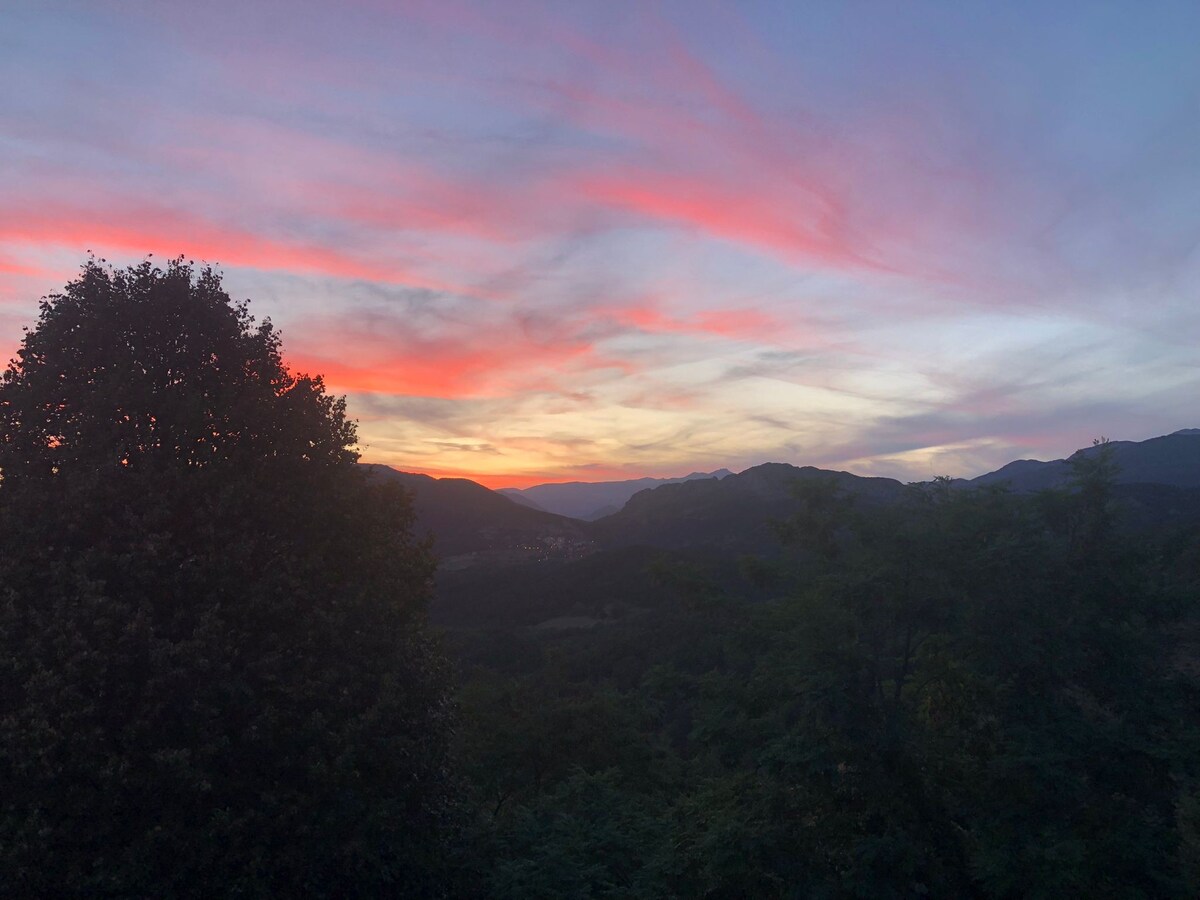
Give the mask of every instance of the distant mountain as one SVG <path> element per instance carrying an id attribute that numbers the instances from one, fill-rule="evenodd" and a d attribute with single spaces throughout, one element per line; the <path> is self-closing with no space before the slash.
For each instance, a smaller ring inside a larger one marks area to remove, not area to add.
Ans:
<path id="1" fill-rule="evenodd" d="M 785 518 L 796 508 L 791 485 L 809 478 L 833 478 L 842 490 L 869 504 L 897 500 L 905 488 L 901 482 L 890 479 L 861 477 L 846 473 L 770 462 L 721 479 L 696 480 L 661 486 L 635 494 L 619 512 L 593 522 L 588 529 L 599 545 L 607 547 L 641 545 L 664 548 L 678 548 L 703 545 L 730 551 L 745 552 L 776 546 L 771 521 Z"/>
<path id="2" fill-rule="evenodd" d="M 587 521 L 594 520 L 618 511 L 632 496 L 640 491 L 687 481 L 707 479 L 722 479 L 732 473 L 723 468 L 711 473 L 694 472 L 681 478 L 643 478 L 623 481 L 548 483 L 522 489 L 506 488 L 497 491 L 516 501 L 535 508 Z"/>
<path id="3" fill-rule="evenodd" d="M 548 484 L 522 490 L 493 491 L 466 479 L 438 479 L 372 465 L 380 476 L 398 480 L 413 492 L 419 531 L 434 534 L 443 572 L 476 565 L 579 559 L 596 551 L 638 546 L 666 550 L 706 547 L 717 553 L 769 552 L 779 546 L 771 522 L 787 518 L 796 508 L 792 486 L 805 479 L 832 478 L 861 505 L 890 503 L 902 497 L 905 486 L 899 481 L 769 462 L 734 475 L 723 469 L 711 474 L 696 473 L 681 479 L 640 479 L 622 482 Z M 1110 443 L 1119 470 L 1117 498 L 1123 502 L 1129 524 L 1135 527 L 1167 526 L 1200 523 L 1200 429 L 1190 429 L 1140 442 L 1122 441 Z M 1099 452 L 1087 447 L 1063 461 L 1017 460 L 991 473 L 956 483 L 969 488 L 1004 483 L 1016 491 L 1030 492 L 1068 484 L 1071 473 L 1070 459 Z M 604 512 L 597 503 L 606 497 L 618 499 L 608 514 L 589 522 L 548 510 L 572 509 L 579 517 Z"/>
<path id="4" fill-rule="evenodd" d="M 1113 451 L 1113 458 L 1119 470 L 1116 477 L 1117 484 L 1150 484 L 1181 488 L 1200 488 L 1200 429 L 1185 429 L 1172 434 L 1143 441 L 1114 441 L 1109 444 Z M 964 482 L 972 487 L 1007 482 L 1014 491 L 1028 492 L 1067 485 L 1071 476 L 1070 460 L 1098 452 L 1097 446 L 1079 450 L 1069 458 L 1045 462 L 1033 460 L 1020 460 L 1012 462 L 995 471 Z"/>
<path id="5" fill-rule="evenodd" d="M 791 489 L 795 482 L 810 478 L 832 478 L 861 504 L 893 502 L 902 496 L 904 485 L 892 479 L 867 478 L 845 473 L 771 462 L 719 480 L 694 481 L 662 486 L 635 494 L 620 511 L 593 522 L 588 530 L 600 547 L 642 545 L 670 549 L 705 545 L 723 551 L 747 552 L 772 547 L 776 543 L 770 522 L 786 518 L 796 509 Z M 1200 521 L 1200 430 L 1192 429 L 1140 442 L 1122 441 L 1110 442 L 1117 467 L 1118 498 L 1124 503 L 1129 524 L 1139 526 Z M 1015 491 L 1028 492 L 1067 485 L 1072 472 L 1070 460 L 1048 461 L 1020 460 L 959 485 L 974 487 L 1007 482 Z M 1070 459 L 1099 452 L 1095 447 L 1078 451 Z"/>
<path id="6" fill-rule="evenodd" d="M 793 486 L 807 479 L 831 479 L 863 509 L 899 501 L 907 487 L 898 481 L 771 462 L 721 479 L 701 478 L 660 485 L 637 493 L 617 512 L 592 522 L 573 522 L 592 543 L 576 557 L 516 557 L 516 564 L 486 565 L 494 559 L 504 562 L 515 557 L 472 555 L 471 560 L 484 564 L 443 567 L 438 574 L 438 598 L 431 611 L 438 623 L 451 628 L 587 628 L 648 615 L 671 597 L 669 574 L 676 565 L 734 596 L 750 597 L 756 588 L 743 577 L 738 561 L 744 554 L 770 555 L 781 546 L 771 522 L 788 519 L 796 510 Z M 1200 429 L 1140 442 L 1115 442 L 1113 451 L 1123 470 L 1114 493 L 1124 525 L 1136 530 L 1171 532 L 1200 526 L 1200 486 L 1189 486 L 1200 482 Z M 1044 462 L 1023 459 L 960 486 L 1016 482 L 1015 490 L 1028 491 L 1064 484 L 1071 470 L 1066 460 Z M 488 643 L 489 652 L 502 655 L 513 652 L 507 642 Z M 572 522 L 552 517 L 545 522 Z"/>
<path id="7" fill-rule="evenodd" d="M 512 501 L 520 505 L 533 509 L 541 511 L 546 511 L 543 507 L 536 503 L 534 500 L 518 491 L 510 489 L 499 489 L 496 492 L 505 496 Z"/>
<path id="8" fill-rule="evenodd" d="M 432 534 L 442 567 L 459 567 L 480 562 L 512 562 L 576 558 L 591 551 L 590 539 L 577 521 L 517 503 L 473 481 L 453 478 L 437 479 L 427 475 L 401 472 L 384 465 L 366 464 L 377 477 L 400 482 L 413 493 L 417 535 Z"/>

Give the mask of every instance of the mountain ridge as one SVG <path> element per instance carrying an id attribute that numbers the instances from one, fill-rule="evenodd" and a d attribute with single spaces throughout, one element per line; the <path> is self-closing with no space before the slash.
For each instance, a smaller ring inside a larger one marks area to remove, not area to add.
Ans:
<path id="1" fill-rule="evenodd" d="M 787 518 L 795 509 L 793 485 L 816 478 L 831 478 L 844 493 L 866 506 L 899 500 L 907 486 L 898 480 L 782 463 L 766 463 L 732 474 L 695 473 L 682 479 L 632 479 L 625 482 L 573 483 L 573 487 L 596 485 L 603 491 L 617 484 L 623 491 L 650 481 L 650 485 L 631 493 L 619 509 L 590 521 L 562 515 L 546 509 L 523 492 L 494 491 L 467 479 L 443 479 L 371 465 L 376 474 L 399 481 L 413 493 L 419 533 L 432 533 L 444 566 L 453 568 L 480 564 L 575 559 L 599 550 L 638 546 L 677 549 L 702 546 L 729 552 L 759 552 L 776 544 L 772 522 Z M 1118 467 L 1117 494 L 1142 523 L 1189 520 L 1200 515 L 1200 429 L 1186 429 L 1143 441 L 1114 441 L 1107 444 Z M 956 487 L 969 488 L 1006 484 L 1012 491 L 1027 492 L 1068 486 L 1072 475 L 1071 460 L 1099 452 L 1099 447 L 1089 447 L 1057 461 L 1015 460 L 985 475 L 952 481 Z"/>
<path id="2" fill-rule="evenodd" d="M 400 483 L 412 494 L 418 536 L 431 535 L 443 566 L 453 567 L 484 562 L 511 562 L 555 558 L 570 558 L 590 550 L 590 540 L 579 521 L 522 505 L 469 479 L 437 478 L 424 474 L 403 472 L 381 464 L 361 464 L 370 467 L 371 476 Z"/>
<path id="3" fill-rule="evenodd" d="M 1065 486 L 1071 480 L 1071 461 L 1101 452 L 1101 446 L 1107 446 L 1117 467 L 1116 484 L 1157 484 L 1180 488 L 1200 488 L 1200 429 L 1182 429 L 1173 433 L 1138 441 L 1112 441 L 1077 450 L 1067 458 L 1049 461 L 1029 460 L 1015 460 L 992 472 L 958 482 L 966 485 L 979 486 L 1007 482 L 1014 491 L 1025 492 Z"/>
<path id="4" fill-rule="evenodd" d="M 586 521 L 592 521 L 617 511 L 637 492 L 665 485 L 712 478 L 721 479 L 732 474 L 728 469 L 722 468 L 709 473 L 693 472 L 685 476 L 670 478 L 646 477 L 616 481 L 589 482 L 577 481 L 539 484 L 524 488 L 502 488 L 496 491 L 517 502 L 550 512 Z"/>

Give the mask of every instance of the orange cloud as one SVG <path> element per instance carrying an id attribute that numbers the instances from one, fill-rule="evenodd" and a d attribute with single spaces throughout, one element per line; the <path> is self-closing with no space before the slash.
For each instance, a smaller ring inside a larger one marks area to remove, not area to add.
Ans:
<path id="1" fill-rule="evenodd" d="M 494 396 L 504 393 L 495 376 L 495 367 L 510 362 L 493 353 L 469 350 L 433 354 L 427 350 L 423 353 L 374 360 L 368 364 L 347 363 L 330 356 L 289 354 L 288 363 L 294 370 L 322 374 L 332 391 L 353 393 L 364 392 L 443 398 L 480 397 Z M 353 357 L 358 356 L 352 348 L 347 355 Z"/>

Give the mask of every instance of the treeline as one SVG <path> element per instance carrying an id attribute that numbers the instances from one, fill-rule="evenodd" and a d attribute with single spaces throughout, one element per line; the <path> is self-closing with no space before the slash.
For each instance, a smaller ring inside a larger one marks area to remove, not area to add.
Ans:
<path id="1" fill-rule="evenodd" d="M 943 482 L 913 487 L 904 504 L 860 511 L 829 482 L 799 485 L 795 515 L 778 527 L 789 552 L 769 561 L 743 560 L 748 596 L 774 596 L 757 602 L 708 579 L 702 566 L 660 567 L 663 603 L 587 631 L 462 634 L 461 753 L 473 790 L 477 888 L 490 897 L 1191 897 L 1200 893 L 1200 690 L 1200 546 L 1195 533 L 1135 533 L 1122 528 L 1108 453 L 1079 459 L 1072 489 L 1024 497 L 993 489 L 963 491 Z"/>

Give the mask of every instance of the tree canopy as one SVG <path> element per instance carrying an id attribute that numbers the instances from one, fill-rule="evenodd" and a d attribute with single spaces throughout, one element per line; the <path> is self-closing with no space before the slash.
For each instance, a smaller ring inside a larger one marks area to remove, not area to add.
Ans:
<path id="1" fill-rule="evenodd" d="M 958 487 L 948 479 L 907 487 L 895 503 L 871 505 L 841 491 L 833 478 L 797 481 L 793 516 L 777 525 L 785 544 L 778 553 L 743 563 L 744 580 L 728 572 L 720 547 L 670 556 L 654 569 L 663 586 L 634 613 L 575 631 L 525 629 L 524 644 L 501 656 L 496 633 L 461 634 L 464 763 L 477 798 L 485 884 L 493 897 L 936 898 L 1090 897 L 1200 897 L 1200 745 L 1196 722 L 1200 623 L 1196 529 L 1137 532 L 1128 528 L 1114 490 L 1110 447 L 1075 461 L 1071 488 L 1034 495 Z M 608 554 L 588 565 L 643 565 Z"/>
<path id="2" fill-rule="evenodd" d="M 63 292 L 47 298 L 0 383 L 0 780 L 0 868 L 18 892 L 50 895 L 437 895 L 455 801 L 446 763 L 450 721 L 445 668 L 424 624 L 433 564 L 428 548 L 411 535 L 412 514 L 404 491 L 358 472 L 354 425 L 319 378 L 292 373 L 281 359 L 279 332 L 227 296 L 218 273 L 177 260 L 116 270 L 91 259 Z"/>

